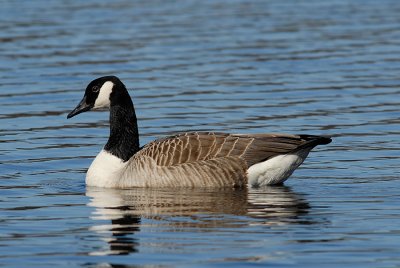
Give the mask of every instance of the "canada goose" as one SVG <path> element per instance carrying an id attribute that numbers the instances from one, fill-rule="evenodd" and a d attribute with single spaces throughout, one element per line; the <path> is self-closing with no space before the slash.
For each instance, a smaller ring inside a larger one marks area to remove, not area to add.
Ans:
<path id="1" fill-rule="evenodd" d="M 125 85 L 116 76 L 105 76 L 93 80 L 87 87 L 83 98 L 76 108 L 68 114 L 67 119 L 88 110 L 106 107 L 110 108 L 110 135 L 107 143 L 91 164 L 86 175 L 86 184 L 90 186 L 105 187 L 111 188 L 184 186 L 193 187 L 235 187 L 272 185 L 283 183 L 304 161 L 311 149 L 320 144 L 327 144 L 332 141 L 329 137 L 306 135 L 268 134 L 234 134 L 211 132 L 189 132 L 156 140 L 140 148 L 137 121 L 133 104 Z"/>

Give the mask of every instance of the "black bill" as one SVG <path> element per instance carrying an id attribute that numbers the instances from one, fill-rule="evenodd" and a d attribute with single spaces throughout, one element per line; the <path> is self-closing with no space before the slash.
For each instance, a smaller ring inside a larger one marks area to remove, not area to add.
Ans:
<path id="1" fill-rule="evenodd" d="M 92 105 L 87 104 L 86 101 L 86 96 L 85 96 L 73 111 L 72 111 L 67 115 L 67 119 L 68 119 L 74 116 L 83 112 L 89 111 L 92 107 Z"/>

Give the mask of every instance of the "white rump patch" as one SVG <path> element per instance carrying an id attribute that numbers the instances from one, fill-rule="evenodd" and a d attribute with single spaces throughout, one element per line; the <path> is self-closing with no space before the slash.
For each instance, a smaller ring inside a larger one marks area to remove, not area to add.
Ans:
<path id="1" fill-rule="evenodd" d="M 114 83 L 110 81 L 106 81 L 102 86 L 99 91 L 99 94 L 95 102 L 94 106 L 95 110 L 97 108 L 110 107 L 110 95 L 112 91 L 114 84 Z"/>
<path id="2" fill-rule="evenodd" d="M 279 184 L 284 182 L 303 162 L 311 149 L 308 148 L 292 154 L 280 155 L 274 157 L 263 162 L 252 165 L 248 170 L 248 182 L 249 186 L 257 187 L 261 186 Z"/>
<path id="3" fill-rule="evenodd" d="M 104 187 L 111 188 L 116 187 L 121 179 L 126 164 L 119 158 L 104 150 L 102 150 L 96 157 L 93 161 L 88 170 L 86 176 L 86 184 L 89 186 Z"/>

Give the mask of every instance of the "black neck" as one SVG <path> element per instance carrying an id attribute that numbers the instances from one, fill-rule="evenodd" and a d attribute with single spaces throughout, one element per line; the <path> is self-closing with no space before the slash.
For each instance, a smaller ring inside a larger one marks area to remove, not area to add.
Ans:
<path id="1" fill-rule="evenodd" d="M 110 135 L 107 143 L 104 148 L 107 151 L 121 159 L 125 162 L 128 160 L 140 149 L 139 144 L 139 137 L 137 120 L 133 104 L 129 95 L 125 87 L 122 85 L 123 88 L 116 88 L 111 95 L 110 114 Z"/>

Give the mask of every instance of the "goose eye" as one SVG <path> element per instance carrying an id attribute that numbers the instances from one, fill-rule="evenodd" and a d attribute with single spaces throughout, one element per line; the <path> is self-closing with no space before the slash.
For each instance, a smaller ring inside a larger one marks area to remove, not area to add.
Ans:
<path id="1" fill-rule="evenodd" d="M 96 93 L 97 92 L 99 91 L 99 87 L 97 86 L 93 86 L 92 88 L 92 92 Z"/>

